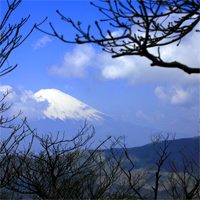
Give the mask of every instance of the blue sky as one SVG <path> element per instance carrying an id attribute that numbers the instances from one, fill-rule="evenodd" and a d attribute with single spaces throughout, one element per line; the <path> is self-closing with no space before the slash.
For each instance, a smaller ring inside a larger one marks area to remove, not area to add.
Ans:
<path id="1" fill-rule="evenodd" d="M 11 73 L 5 76 L 0 78 L 0 86 L 11 86 L 18 96 L 23 96 L 24 98 L 15 98 L 15 102 L 23 112 L 23 108 L 18 105 L 30 105 L 30 100 L 27 100 L 26 95 L 31 95 L 36 93 L 42 89 L 49 89 L 53 88 L 59 90 L 72 96 L 101 112 L 115 119 L 152 128 L 156 128 L 165 132 L 171 132 L 176 133 L 177 137 L 190 137 L 198 135 L 199 123 L 199 79 L 198 75 L 188 75 L 181 71 L 176 69 L 151 68 L 148 61 L 143 58 L 133 57 L 124 57 L 116 59 L 112 59 L 110 55 L 103 52 L 97 46 L 87 45 L 80 46 L 64 43 L 56 39 L 38 31 L 34 31 L 24 44 L 17 49 L 13 53 L 8 60 L 9 64 L 19 64 L 18 68 Z M 25 34 L 34 22 L 39 22 L 47 16 L 48 18 L 47 22 L 51 21 L 60 32 L 64 34 L 67 38 L 72 39 L 75 33 L 72 27 L 62 22 L 55 11 L 57 9 L 75 20 L 79 19 L 86 25 L 93 22 L 95 18 L 100 18 L 98 11 L 94 8 L 90 6 L 88 1 L 32 1 L 26 0 L 20 6 L 11 20 L 12 22 L 31 14 L 30 20 L 23 30 Z M 165 59 L 171 60 L 175 59 L 184 62 L 193 66 L 200 66 L 200 43 L 197 37 L 197 33 L 191 33 L 181 44 L 179 47 L 173 46 L 166 47 L 160 50 Z M 36 120 L 32 115 L 31 110 L 27 110 L 30 120 Z M 48 22 L 42 27 L 48 31 Z"/>

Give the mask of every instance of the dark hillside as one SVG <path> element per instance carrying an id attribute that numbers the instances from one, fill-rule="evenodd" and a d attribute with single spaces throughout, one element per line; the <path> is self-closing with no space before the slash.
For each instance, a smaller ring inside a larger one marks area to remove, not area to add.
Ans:
<path id="1" fill-rule="evenodd" d="M 194 161 L 197 163 L 199 163 L 200 158 L 199 154 L 200 150 L 200 137 L 193 137 L 195 138 L 191 138 L 177 139 L 172 141 L 168 141 L 171 143 L 170 144 L 168 151 L 171 152 L 168 162 L 166 162 L 163 168 L 167 171 L 170 171 L 169 162 L 170 161 L 174 161 L 178 167 L 181 172 L 182 165 L 181 164 L 183 159 L 189 159 Z M 151 144 L 149 144 L 140 147 L 128 148 L 127 150 L 129 154 L 129 155 L 134 162 L 135 166 L 135 168 L 146 168 L 153 167 L 158 158 L 158 156 L 156 153 L 155 148 L 158 149 L 163 147 L 164 143 L 165 142 L 161 142 L 155 145 Z M 120 149 L 114 149 L 114 151 L 116 155 L 120 156 L 123 151 L 123 150 L 119 148 Z M 103 150 L 107 158 L 110 154 L 109 150 Z M 129 164 L 125 163 L 125 166 Z"/>

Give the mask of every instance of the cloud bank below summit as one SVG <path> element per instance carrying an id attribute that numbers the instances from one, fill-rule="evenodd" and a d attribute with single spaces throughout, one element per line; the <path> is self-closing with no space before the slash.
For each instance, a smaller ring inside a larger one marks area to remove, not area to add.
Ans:
<path id="1" fill-rule="evenodd" d="M 8 90 L 10 94 L 7 97 L 5 101 L 12 104 L 12 106 L 10 110 L 10 114 L 17 113 L 22 110 L 23 115 L 29 118 L 29 119 L 36 120 L 44 118 L 64 120 L 70 120 L 68 119 L 77 120 L 84 120 L 86 119 L 91 121 L 98 120 L 102 119 L 102 113 L 96 110 L 88 105 L 69 95 L 59 90 L 55 89 L 42 89 L 34 93 L 29 90 L 23 90 L 12 87 L 8 85 L 0 85 L 0 93 L 5 94 Z"/>

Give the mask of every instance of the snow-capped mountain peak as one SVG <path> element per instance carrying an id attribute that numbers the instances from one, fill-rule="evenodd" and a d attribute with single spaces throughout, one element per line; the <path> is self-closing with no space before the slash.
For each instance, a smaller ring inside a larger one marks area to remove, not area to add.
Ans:
<path id="1" fill-rule="evenodd" d="M 43 112 L 44 116 L 48 118 L 54 119 L 58 119 L 62 120 L 69 119 L 79 120 L 82 119 L 93 120 L 97 120 L 101 119 L 101 115 L 102 113 L 98 111 L 84 103 L 73 97 L 59 90 L 55 89 L 42 89 L 40 90 L 33 95 L 34 99 L 38 102 L 47 102 L 47 107 Z"/>

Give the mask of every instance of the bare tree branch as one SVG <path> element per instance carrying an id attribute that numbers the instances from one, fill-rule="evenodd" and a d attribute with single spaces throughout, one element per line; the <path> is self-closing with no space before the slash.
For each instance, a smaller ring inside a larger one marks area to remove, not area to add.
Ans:
<path id="1" fill-rule="evenodd" d="M 23 35 L 22 31 L 23 32 L 24 28 L 28 21 L 30 17 L 30 15 L 26 17 L 21 19 L 20 21 L 16 23 L 12 23 L 10 22 L 10 18 L 14 15 L 15 11 L 19 6 L 21 4 L 22 0 L 9 0 L 5 1 L 7 8 L 4 12 L 1 8 L 0 29 L 0 76 L 2 76 L 10 72 L 16 68 L 18 64 L 14 65 L 10 65 L 8 62 L 8 59 L 12 52 L 22 44 L 30 35 L 34 30 L 35 28 L 40 26 L 46 19 L 44 19 L 41 23 L 35 24 L 33 26 L 27 33 Z"/>
<path id="2" fill-rule="evenodd" d="M 79 44 L 92 43 L 102 47 L 104 51 L 112 54 L 113 58 L 130 55 L 133 56 L 140 56 L 145 57 L 151 61 L 151 66 L 157 66 L 167 68 L 177 68 L 183 70 L 185 73 L 192 74 L 200 73 L 200 67 L 197 66 L 193 67 L 185 64 L 179 61 L 167 61 L 162 59 L 162 56 L 159 52 L 158 55 L 150 53 L 150 49 L 155 48 L 164 47 L 171 44 L 175 44 L 179 45 L 182 39 L 194 30 L 199 23 L 200 17 L 199 9 L 200 1 L 198 0 L 167 0 L 169 1 L 162 0 L 158 1 L 152 0 L 128 0 L 122 1 L 118 0 L 100 1 L 94 1 L 90 4 L 99 10 L 98 11 L 104 16 L 100 21 L 95 21 L 94 29 L 95 27 L 98 34 L 94 35 L 91 30 L 91 24 L 85 30 L 80 21 L 75 22 L 70 18 L 65 17 L 60 11 L 56 11 L 63 21 L 71 25 L 75 29 L 77 33 L 74 40 L 66 39 L 63 35 L 58 33 L 52 23 L 50 23 L 51 32 L 50 32 L 37 28 L 41 31 L 45 33 L 58 38 L 63 42 Z M 106 23 L 108 25 L 108 29 L 103 28 L 102 23 Z"/>
<path id="3" fill-rule="evenodd" d="M 10 108 L 10 105 L 8 105 L 4 102 L 9 94 L 9 92 L 8 92 L 4 94 L 3 95 L 0 101 L 0 114 L 1 112 L 0 121 L 0 191 L 13 181 L 14 177 L 15 179 L 16 174 L 13 170 L 11 163 L 15 162 L 16 161 L 16 157 L 18 153 L 23 152 L 24 156 L 25 159 L 27 157 L 26 156 L 29 152 L 31 148 L 33 142 L 34 136 L 33 132 L 35 132 L 29 126 L 27 121 L 26 118 L 22 119 L 20 119 L 20 113 L 11 117 L 10 118 L 8 112 Z M 22 144 L 25 140 L 27 143 L 24 148 L 23 148 Z M 19 170 L 21 166 L 22 165 L 18 165 Z"/>

